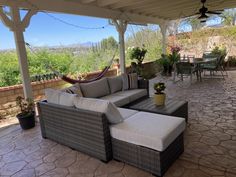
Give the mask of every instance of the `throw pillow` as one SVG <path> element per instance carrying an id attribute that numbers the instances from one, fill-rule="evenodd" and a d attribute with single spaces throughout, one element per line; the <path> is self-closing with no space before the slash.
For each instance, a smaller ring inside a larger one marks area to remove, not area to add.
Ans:
<path id="1" fill-rule="evenodd" d="M 62 91 L 68 93 L 73 94 L 77 94 L 79 96 L 83 96 L 79 83 L 77 83 L 69 87 L 63 89 Z"/>
<path id="2" fill-rule="evenodd" d="M 117 76 L 113 77 L 109 77 L 107 78 L 110 89 L 111 94 L 122 90 L 122 77 L 120 76 Z"/>
<path id="3" fill-rule="evenodd" d="M 93 98 L 97 98 L 105 96 L 110 94 L 110 91 L 108 83 L 107 78 L 103 78 L 99 80 L 93 82 L 80 84 L 80 87 L 82 91 L 84 97 Z"/>
<path id="4" fill-rule="evenodd" d="M 72 94 L 64 92 L 61 92 L 59 98 L 59 105 L 68 106 L 72 106 L 70 107 L 74 106 L 74 100 L 77 96 L 77 94 Z"/>
<path id="5" fill-rule="evenodd" d="M 128 75 L 126 74 L 122 74 L 121 77 L 122 77 L 122 81 L 123 85 L 122 90 L 124 91 L 129 89 L 129 82 Z"/>
<path id="6" fill-rule="evenodd" d="M 59 104 L 60 91 L 58 90 L 53 89 L 49 88 L 44 90 L 45 92 L 45 96 L 47 100 L 48 104 L 49 103 Z"/>
<path id="7" fill-rule="evenodd" d="M 59 105 L 68 106 L 74 106 L 74 100 L 77 95 L 75 94 L 71 94 L 57 90 L 49 88 L 50 89 L 45 89 L 45 96 L 47 100 L 48 103 L 59 104 Z"/>
<path id="8" fill-rule="evenodd" d="M 78 98 L 74 99 L 74 104 L 76 108 L 82 109 L 99 112 L 105 114 L 108 120 L 111 124 L 114 124 L 119 123 L 123 121 L 123 119 L 121 115 L 116 106 L 112 103 L 108 101 L 99 99 L 89 98 L 82 97 Z"/>
<path id="9" fill-rule="evenodd" d="M 138 87 L 138 77 L 137 73 L 132 73 L 128 75 L 129 85 L 129 89 L 137 89 Z"/>

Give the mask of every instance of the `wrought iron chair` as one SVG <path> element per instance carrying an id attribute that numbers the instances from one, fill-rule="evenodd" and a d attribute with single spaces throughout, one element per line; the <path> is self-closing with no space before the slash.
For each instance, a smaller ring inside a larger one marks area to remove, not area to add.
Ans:
<path id="1" fill-rule="evenodd" d="M 205 71 L 209 71 L 210 72 L 210 76 L 213 77 L 214 73 L 214 72 L 218 72 L 218 70 L 221 74 L 223 78 L 225 77 L 223 76 L 228 76 L 227 72 L 224 67 L 224 61 L 225 57 L 226 56 L 222 55 L 217 57 L 214 59 L 213 57 L 212 60 L 208 62 L 201 65 L 201 70 L 204 71 L 204 75 L 205 75 Z M 224 75 L 224 73 L 225 71 L 226 75 Z"/>
<path id="2" fill-rule="evenodd" d="M 196 68 L 193 66 L 192 65 L 190 62 L 181 62 L 183 61 L 175 63 L 175 69 L 174 80 L 173 78 L 174 82 L 177 75 L 177 77 L 180 76 L 181 80 L 182 81 L 183 81 L 183 77 L 186 76 L 190 76 L 190 80 L 192 83 L 192 75 L 196 72 Z"/>

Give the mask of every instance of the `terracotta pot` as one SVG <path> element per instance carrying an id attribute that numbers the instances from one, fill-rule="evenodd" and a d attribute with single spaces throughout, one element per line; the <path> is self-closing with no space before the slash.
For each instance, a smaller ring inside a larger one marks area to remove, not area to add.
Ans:
<path id="1" fill-rule="evenodd" d="M 164 105 L 165 103 L 166 96 L 163 92 L 163 94 L 154 94 L 154 103 L 158 106 Z"/>

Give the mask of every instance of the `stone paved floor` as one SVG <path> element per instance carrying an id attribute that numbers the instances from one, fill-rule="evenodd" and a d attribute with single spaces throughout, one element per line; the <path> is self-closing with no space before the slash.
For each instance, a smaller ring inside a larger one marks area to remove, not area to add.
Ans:
<path id="1" fill-rule="evenodd" d="M 153 82 L 163 80 L 167 85 L 167 94 L 169 98 L 181 99 L 189 101 L 189 122 L 185 134 L 185 151 L 181 156 L 171 167 L 164 176 L 167 177 L 236 177 L 236 82 L 236 71 L 231 71 L 227 79 L 205 79 L 200 83 L 194 81 L 192 84 L 187 80 L 173 84 L 169 78 L 156 78 L 150 83 L 151 87 Z M 98 160 L 49 140 L 41 138 L 39 126 L 38 125 L 33 129 L 26 131 L 22 131 L 18 125 L 15 125 L 10 127 L 0 130 L 0 176 L 29 177 L 39 176 L 48 177 L 73 177 L 150 177 L 152 175 L 136 168 L 113 160 L 106 165 Z"/>

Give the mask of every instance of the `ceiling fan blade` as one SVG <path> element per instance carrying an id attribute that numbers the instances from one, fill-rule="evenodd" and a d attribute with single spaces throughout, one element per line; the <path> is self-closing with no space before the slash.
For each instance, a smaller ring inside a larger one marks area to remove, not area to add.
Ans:
<path id="1" fill-rule="evenodd" d="M 205 23 L 207 21 L 205 20 L 200 20 L 200 23 Z"/>
<path id="2" fill-rule="evenodd" d="M 219 15 L 223 12 L 213 11 L 208 11 L 205 13 L 212 14 Z"/>

